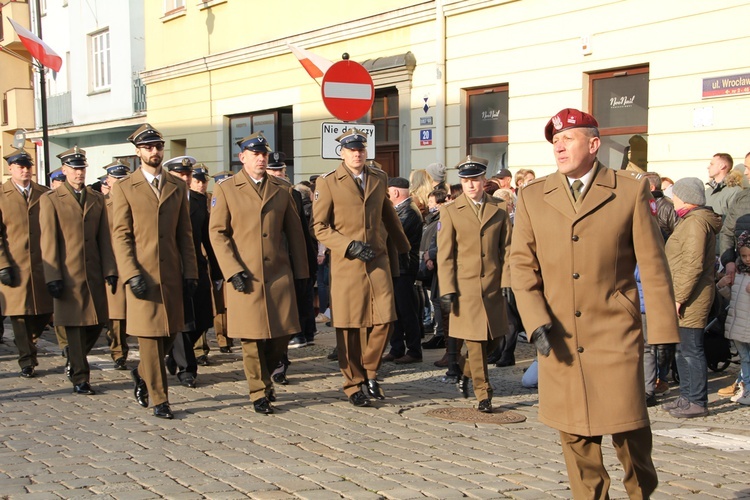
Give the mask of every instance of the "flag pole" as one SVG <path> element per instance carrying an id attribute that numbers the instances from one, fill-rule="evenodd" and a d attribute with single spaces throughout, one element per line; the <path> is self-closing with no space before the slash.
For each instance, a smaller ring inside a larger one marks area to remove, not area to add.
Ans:
<path id="1" fill-rule="evenodd" d="M 47 114 L 46 82 L 45 75 L 45 69 L 43 65 L 39 64 L 37 68 L 40 75 L 40 91 L 41 109 L 42 127 L 43 141 L 44 175 L 46 180 L 46 174 L 50 171 L 49 154 L 49 150 Z M 41 40 L 42 36 L 42 24 L 40 6 L 40 0 L 35 0 L 36 19 L 37 27 L 37 35 Z M 39 181 L 39 172 L 37 178 Z"/>

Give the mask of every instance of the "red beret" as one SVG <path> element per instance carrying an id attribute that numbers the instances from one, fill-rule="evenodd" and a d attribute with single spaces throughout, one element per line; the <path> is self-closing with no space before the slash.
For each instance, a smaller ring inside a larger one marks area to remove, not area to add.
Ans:
<path id="1" fill-rule="evenodd" d="M 572 108 L 565 108 L 559 112 L 549 120 L 545 127 L 545 136 L 548 142 L 552 143 L 552 139 L 555 134 L 564 130 L 581 127 L 585 127 L 598 128 L 598 123 L 592 115 Z"/>

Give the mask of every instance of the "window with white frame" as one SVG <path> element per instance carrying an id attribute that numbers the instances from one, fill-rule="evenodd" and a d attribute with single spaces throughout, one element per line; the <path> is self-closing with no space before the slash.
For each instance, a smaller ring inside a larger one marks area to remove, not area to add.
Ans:
<path id="1" fill-rule="evenodd" d="M 109 30 L 106 30 L 90 35 L 91 47 L 92 81 L 93 90 L 96 91 L 109 89 L 111 84 L 111 69 L 110 46 L 110 35 Z"/>
<path id="2" fill-rule="evenodd" d="M 165 15 L 170 14 L 174 12 L 185 8 L 185 0 L 164 0 L 164 11 Z"/>

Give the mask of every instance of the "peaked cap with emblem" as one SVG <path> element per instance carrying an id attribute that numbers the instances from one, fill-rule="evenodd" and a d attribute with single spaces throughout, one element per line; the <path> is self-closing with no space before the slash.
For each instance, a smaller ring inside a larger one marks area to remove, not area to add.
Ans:
<path id="1" fill-rule="evenodd" d="M 63 166 L 67 166 L 75 169 L 86 168 L 88 165 L 86 158 L 86 151 L 76 146 L 57 155 Z"/>
<path id="2" fill-rule="evenodd" d="M 61 181 L 61 182 L 65 180 L 65 175 L 62 171 L 62 168 L 59 168 L 49 173 L 50 181 Z"/>
<path id="3" fill-rule="evenodd" d="M 164 139 L 161 133 L 149 124 L 147 123 L 140 127 L 132 134 L 127 139 L 127 140 L 137 146 L 143 144 L 157 143 L 158 142 L 164 143 Z"/>
<path id="4" fill-rule="evenodd" d="M 130 166 L 126 163 L 119 159 L 118 159 L 103 167 L 106 171 L 108 176 L 109 175 L 116 178 L 123 178 L 130 174 Z"/>
<path id="5" fill-rule="evenodd" d="M 186 173 L 193 171 L 193 167 L 196 163 L 196 159 L 191 156 L 178 156 L 168 160 L 163 163 L 163 167 L 171 172 Z"/>
<path id="6" fill-rule="evenodd" d="M 358 150 L 367 148 L 367 139 L 365 134 L 361 131 L 353 127 L 337 137 L 336 139 L 340 144 L 342 148 L 351 149 L 356 149 Z"/>
<path id="7" fill-rule="evenodd" d="M 278 170 L 282 169 L 286 166 L 285 161 L 286 155 L 282 152 L 274 152 L 269 154 L 268 163 L 267 168 L 273 170 Z"/>
<path id="8" fill-rule="evenodd" d="M 222 182 L 225 180 L 233 176 L 234 174 L 233 172 L 227 171 L 226 170 L 217 173 L 212 176 L 211 176 L 217 184 L 218 183 Z"/>
<path id="9" fill-rule="evenodd" d="M 489 161 L 486 159 L 476 156 L 468 155 L 465 159 L 458 163 L 455 168 L 458 169 L 458 176 L 461 178 L 468 178 L 477 177 L 486 173 L 487 168 Z"/>
<path id="10" fill-rule="evenodd" d="M 545 127 L 545 137 L 548 142 L 552 143 L 552 139 L 554 135 L 565 130 L 584 127 L 589 128 L 598 128 L 598 122 L 592 115 L 573 108 L 565 108 L 559 112 L 549 120 Z"/>
<path id="11" fill-rule="evenodd" d="M 262 132 L 257 132 L 236 142 L 242 152 L 248 150 L 258 152 L 264 152 L 269 153 L 271 149 L 266 138 L 264 136 Z"/>
<path id="12" fill-rule="evenodd" d="M 21 166 L 30 167 L 33 165 L 32 157 L 25 150 L 21 149 L 17 149 L 4 157 L 8 165 L 17 164 Z"/>
<path id="13" fill-rule="evenodd" d="M 208 170 L 207 166 L 203 163 L 195 163 L 193 170 L 193 178 L 203 182 L 206 182 L 208 178 Z"/>

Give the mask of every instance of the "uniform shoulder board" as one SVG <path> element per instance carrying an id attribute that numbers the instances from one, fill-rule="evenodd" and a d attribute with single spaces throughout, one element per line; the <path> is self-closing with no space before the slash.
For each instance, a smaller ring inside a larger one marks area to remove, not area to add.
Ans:
<path id="1" fill-rule="evenodd" d="M 335 169 L 331 171 L 321 175 L 320 177 L 325 178 L 330 175 L 331 175 L 337 171 Z"/>
<path id="2" fill-rule="evenodd" d="M 222 179 L 220 179 L 220 180 L 215 183 L 217 184 L 221 184 L 230 179 L 232 177 L 226 177 Z"/>
<path id="3" fill-rule="evenodd" d="M 645 174 L 638 172 L 626 170 L 618 170 L 617 169 L 616 174 L 636 180 L 641 180 L 639 179 L 645 178 Z"/>

